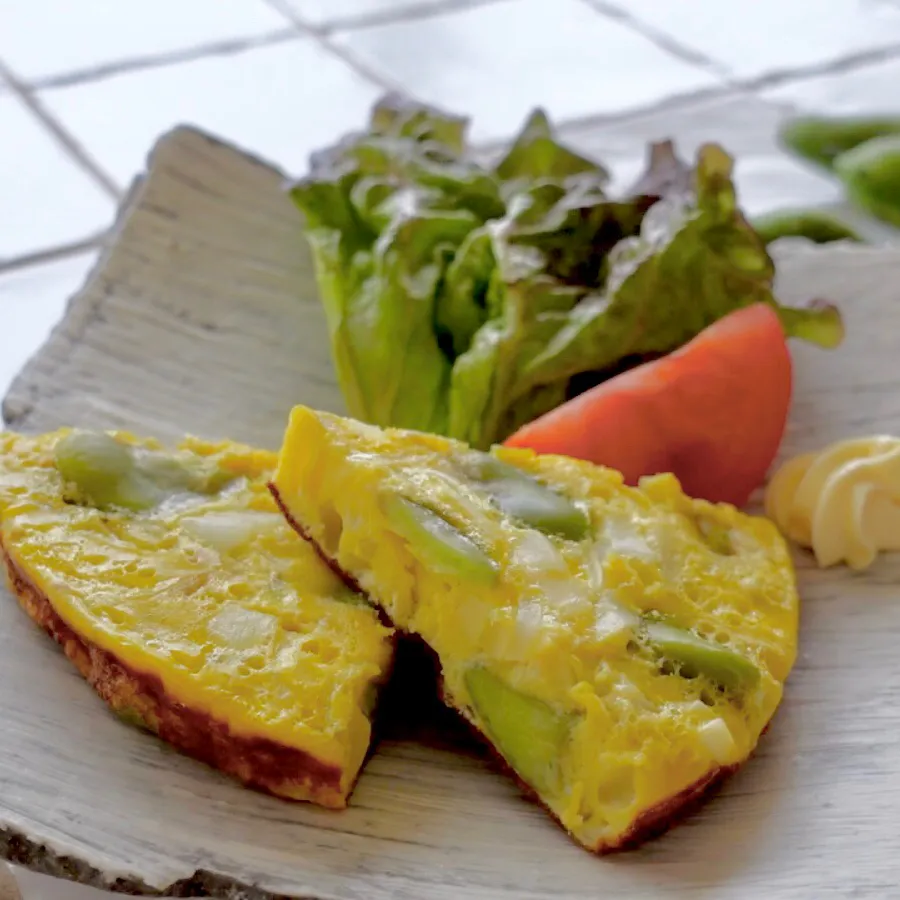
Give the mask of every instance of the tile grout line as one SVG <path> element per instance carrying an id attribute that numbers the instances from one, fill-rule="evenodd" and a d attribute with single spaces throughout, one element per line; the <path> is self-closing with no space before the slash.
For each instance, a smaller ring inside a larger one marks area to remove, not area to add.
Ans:
<path id="1" fill-rule="evenodd" d="M 349 31 L 422 20 L 447 14 L 451 14 L 503 2 L 506 0 L 436 0 L 430 3 L 417 3 L 413 1 L 409 5 L 390 10 L 351 14 L 343 18 L 327 19 L 315 26 L 325 35 L 341 30 Z"/>
<path id="2" fill-rule="evenodd" d="M 619 22 L 647 39 L 660 49 L 682 61 L 702 68 L 723 82 L 728 83 L 732 76 L 731 70 L 725 65 L 699 51 L 688 46 L 634 16 L 625 9 L 603 0 L 582 0 L 583 3 L 601 15 Z"/>
<path id="3" fill-rule="evenodd" d="M 900 60 L 900 43 L 886 47 L 864 51 L 845 58 L 788 70 L 772 72 L 746 79 L 729 81 L 718 86 L 672 95 L 623 112 L 573 117 L 554 123 L 559 132 L 588 128 L 597 125 L 613 125 L 650 114 L 669 104 L 681 105 L 714 98 L 736 92 L 746 92 L 752 94 L 760 88 L 769 88 L 787 83 L 825 76 L 864 67 L 895 58 Z M 98 246 L 107 235 L 105 230 L 80 240 L 6 259 L 0 259 L 0 274 L 72 256 Z M 11 96 L 17 96 L 27 103 L 21 93 L 27 91 L 0 61 L 0 76 L 9 82 Z M 508 144 L 508 137 L 487 141 L 478 147 L 481 153 L 493 152 Z M 314 27 L 304 24 L 297 27 L 319 38 Z M 121 197 L 117 188 L 116 197 Z M 276 3 L 280 0 L 266 0 Z"/>
<path id="4" fill-rule="evenodd" d="M 8 259 L 0 259 L 0 276 L 16 271 L 49 263 L 74 256 L 99 247 L 109 232 L 105 229 L 94 234 L 76 241 L 53 246 Z"/>
<path id="5" fill-rule="evenodd" d="M 6 81 L 13 93 L 41 123 L 56 141 L 68 154 L 71 160 L 95 181 L 113 199 L 117 201 L 121 198 L 121 191 L 114 181 L 85 150 L 75 138 L 47 111 L 34 93 L 0 60 L 0 78 Z"/>
<path id="6" fill-rule="evenodd" d="M 845 58 L 788 70 L 782 70 L 744 79 L 733 79 L 716 86 L 671 95 L 619 112 L 571 117 L 553 124 L 559 130 L 590 128 L 595 125 L 614 125 L 654 113 L 669 105 L 681 105 L 741 92 L 759 98 L 758 91 L 796 82 L 847 72 L 893 59 L 900 60 L 900 43 L 886 47 L 861 52 Z M 484 144 L 482 149 L 490 150 L 503 146 L 507 139 L 497 139 Z M 774 100 L 762 100 L 777 105 Z"/>
<path id="7" fill-rule="evenodd" d="M 364 13 L 314 24 L 293 12 L 282 0 L 263 0 L 291 22 L 290 26 L 253 37 L 232 39 L 159 54 L 127 58 L 88 68 L 38 78 L 26 83 L 7 70 L 10 94 L 68 87 L 142 70 L 165 67 L 218 55 L 230 55 L 306 37 L 315 38 L 366 78 L 388 90 L 404 92 L 399 86 L 326 39 L 337 30 L 357 30 L 450 14 L 515 0 L 441 0 L 428 4 L 414 3 L 397 11 Z M 605 0 L 580 0 L 595 11 L 622 23 L 646 37 L 662 49 L 684 61 L 710 69 L 726 86 L 745 87 L 765 86 L 794 78 L 806 78 L 880 61 L 900 52 L 900 44 L 857 52 L 852 56 L 795 69 L 783 69 L 746 79 L 735 78 L 726 67 L 701 53 L 683 45 Z M 0 95 L 6 92 L 0 70 Z M 900 5 L 900 0 L 884 0 L 893 5 Z"/>
<path id="8" fill-rule="evenodd" d="M 284 0 L 265 0 L 266 3 L 294 24 L 297 29 L 313 38 L 327 52 L 339 58 L 359 76 L 369 83 L 374 85 L 389 93 L 408 96 L 408 92 L 403 86 L 356 57 L 353 53 L 334 41 L 326 31 L 302 17 Z"/>
<path id="9" fill-rule="evenodd" d="M 569 117 L 552 123 L 554 129 L 564 142 L 568 134 L 597 126 L 613 126 L 653 114 L 667 107 L 676 107 L 689 106 L 693 103 L 713 99 L 735 93 L 746 93 L 740 85 L 724 84 L 673 94 L 623 111 Z M 479 145 L 479 152 L 494 152 L 508 145 L 510 138 L 497 138 Z"/>
<path id="10" fill-rule="evenodd" d="M 27 84 L 32 91 L 67 87 L 123 74 L 174 65 L 214 56 L 232 55 L 258 48 L 278 44 L 305 37 L 294 28 L 286 27 L 257 37 L 225 40 L 184 49 L 143 56 L 132 57 L 60 74 L 40 77 Z"/>
<path id="11" fill-rule="evenodd" d="M 684 103 L 728 93 L 729 89 L 725 86 L 717 88 L 710 88 L 672 96 L 643 107 L 636 107 L 624 113 L 595 116 L 576 117 L 562 120 L 553 124 L 559 132 L 588 127 L 594 124 L 605 123 L 613 124 L 633 117 L 647 114 L 665 103 Z M 105 229 L 80 240 L 8 258 L 0 258 L 0 274 L 30 267 L 53 261 L 58 258 L 65 258 L 96 247 L 106 238 L 109 229 Z M 507 137 L 479 144 L 478 149 L 479 153 L 491 153 L 507 145 L 511 138 Z"/>
<path id="12" fill-rule="evenodd" d="M 863 50 L 842 58 L 792 68 L 785 68 L 745 78 L 738 77 L 726 66 L 700 52 L 684 45 L 622 9 L 604 0 L 581 0 L 597 11 L 619 21 L 637 31 L 662 48 L 686 61 L 701 65 L 718 76 L 727 88 L 752 91 L 777 85 L 786 82 L 837 73 L 880 62 L 896 57 L 900 58 L 900 43 Z M 894 5 L 900 6 L 900 0 L 887 0 Z"/>
<path id="13" fill-rule="evenodd" d="M 836 60 L 812 64 L 791 69 L 787 68 L 768 72 L 750 78 L 734 81 L 733 85 L 752 90 L 782 85 L 786 83 L 837 74 L 895 59 L 900 60 L 900 42 L 877 48 L 864 50 Z"/>

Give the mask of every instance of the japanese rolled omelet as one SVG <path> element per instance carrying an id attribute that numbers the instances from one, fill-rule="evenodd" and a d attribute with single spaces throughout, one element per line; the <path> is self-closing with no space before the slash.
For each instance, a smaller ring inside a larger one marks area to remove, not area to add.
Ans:
<path id="1" fill-rule="evenodd" d="M 333 573 L 311 547 L 298 540 L 277 509 L 267 488 L 276 455 L 235 444 L 186 440 L 175 452 L 133 435 L 60 431 L 37 437 L 0 433 L 0 539 L 11 586 L 27 613 L 56 640 L 92 687 L 121 716 L 154 732 L 179 749 L 256 788 L 284 797 L 339 808 L 344 806 L 368 751 L 374 703 L 392 662 L 393 634 L 374 611 Z"/>
<path id="2" fill-rule="evenodd" d="M 687 497 L 669 474 L 644 479 L 638 488 L 626 487 L 619 473 L 566 458 L 500 448 L 482 453 L 450 439 L 401 430 L 382 429 L 299 406 L 292 413 L 271 489 L 294 527 L 378 604 L 398 629 L 419 636 L 440 662 L 443 697 L 484 736 L 503 761 L 578 842 L 597 853 L 625 847 L 661 830 L 720 776 L 746 761 L 778 706 L 796 655 L 798 603 L 794 574 L 786 546 L 772 522 Z"/>

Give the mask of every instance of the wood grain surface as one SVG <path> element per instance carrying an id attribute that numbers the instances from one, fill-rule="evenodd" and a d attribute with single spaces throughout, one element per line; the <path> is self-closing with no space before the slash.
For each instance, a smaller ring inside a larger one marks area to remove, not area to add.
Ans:
<path id="1" fill-rule="evenodd" d="M 815 900 L 900 897 L 900 558 L 887 556 L 866 574 L 815 570 L 805 554 L 796 555 L 803 600 L 801 654 L 783 705 L 753 760 L 702 810 L 663 838 L 629 854 L 599 859 L 579 849 L 485 760 L 446 718 L 436 722 L 414 702 L 404 725 L 389 726 L 345 813 L 277 801 L 248 791 L 112 718 L 59 652 L 5 596 L 0 597 L 0 855 L 49 873 L 130 892 L 251 898 L 278 895 L 334 900 L 521 900 L 610 897 L 730 900 Z M 167 439 L 188 431 L 208 437 L 227 436 L 276 448 L 288 409 L 297 401 L 340 410 L 300 221 L 282 191 L 281 173 L 197 132 L 181 128 L 163 139 L 152 154 L 149 175 L 133 189 L 109 248 L 51 338 L 15 381 L 3 405 L 8 427 L 35 432 L 63 424 L 128 427 Z M 900 253 L 884 248 L 809 249 L 785 244 L 779 251 L 779 293 L 789 301 L 824 295 L 840 303 L 849 326 L 846 343 L 833 353 L 795 344 L 797 392 L 784 454 L 817 447 L 834 438 L 877 431 L 900 433 Z"/>
<path id="2" fill-rule="evenodd" d="M 5 863 L 0 862 L 0 900 L 21 900 L 21 893 L 16 879 L 15 879 L 11 870 Z"/>

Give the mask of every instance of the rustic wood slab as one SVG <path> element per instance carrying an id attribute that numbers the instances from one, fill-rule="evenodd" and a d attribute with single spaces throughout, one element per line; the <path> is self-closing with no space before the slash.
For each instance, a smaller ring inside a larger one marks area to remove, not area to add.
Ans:
<path id="1" fill-rule="evenodd" d="M 801 655 L 784 704 L 755 757 L 712 802 L 670 834 L 628 855 L 599 859 L 579 849 L 487 763 L 452 725 L 423 722 L 387 730 L 345 813 L 282 802 L 250 792 L 113 719 L 52 643 L 36 630 L 8 596 L 0 596 L 0 855 L 44 872 L 129 892 L 252 898 L 276 895 L 334 900 L 512 900 L 613 897 L 799 900 L 896 896 L 900 872 L 900 558 L 885 558 L 866 574 L 815 571 L 803 554 L 797 556 L 803 601 Z M 123 209 L 111 244 L 48 342 L 15 381 L 2 407 L 8 427 L 35 432 L 61 425 L 124 426 L 166 438 L 188 431 L 277 447 L 287 411 L 296 401 L 340 410 L 300 221 L 281 189 L 283 176 L 272 168 L 193 130 L 180 129 L 162 138 Z M 900 252 L 870 248 L 805 249 L 786 245 L 779 255 L 781 294 L 789 300 L 822 294 L 842 303 L 850 334 L 843 348 L 831 354 L 796 345 L 797 393 L 785 454 L 851 434 L 900 430 Z"/>

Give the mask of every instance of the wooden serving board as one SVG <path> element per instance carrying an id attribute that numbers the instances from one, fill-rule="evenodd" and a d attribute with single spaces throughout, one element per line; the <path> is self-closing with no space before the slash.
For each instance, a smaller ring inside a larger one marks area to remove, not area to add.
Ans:
<path id="1" fill-rule="evenodd" d="M 38 870 L 129 892 L 250 898 L 285 895 L 323 900 L 514 900 L 603 897 L 768 900 L 898 897 L 900 877 L 900 558 L 886 557 L 866 574 L 815 570 L 803 554 L 797 557 L 803 599 L 801 653 L 783 705 L 753 760 L 709 804 L 669 834 L 629 854 L 597 859 L 577 847 L 487 762 L 451 724 L 424 721 L 388 728 L 344 813 L 278 801 L 246 790 L 114 719 L 49 640 L 36 630 L 8 596 L 0 596 L 0 854 Z M 187 431 L 278 447 L 287 411 L 296 402 L 340 410 L 301 224 L 274 169 L 202 134 L 181 128 L 161 139 L 124 207 L 108 249 L 47 343 L 14 383 L 2 407 L 8 427 L 36 432 L 63 424 L 128 427 L 167 439 Z M 814 448 L 834 438 L 877 431 L 900 433 L 900 251 L 883 248 L 785 248 L 779 255 L 780 293 L 788 301 L 822 294 L 842 304 L 849 331 L 842 349 L 828 353 L 796 344 L 797 398 L 784 453 Z"/>

